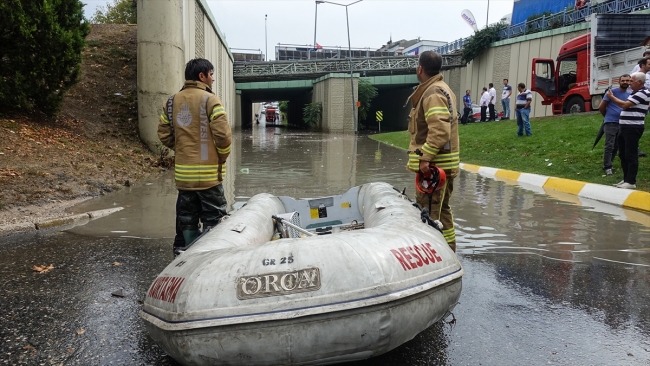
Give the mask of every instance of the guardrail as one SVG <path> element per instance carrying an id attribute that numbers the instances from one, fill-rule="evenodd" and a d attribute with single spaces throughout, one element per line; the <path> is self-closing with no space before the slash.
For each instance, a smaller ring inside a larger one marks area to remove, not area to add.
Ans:
<path id="1" fill-rule="evenodd" d="M 540 31 L 558 28 L 568 26 L 587 21 L 592 13 L 605 14 L 630 13 L 634 11 L 645 9 L 650 5 L 650 0 L 610 0 L 610 1 L 598 3 L 592 5 L 591 2 L 583 7 L 561 12 L 548 16 L 544 16 L 534 20 L 510 26 L 499 33 L 502 40 L 526 34 L 535 33 Z"/>
<path id="2" fill-rule="evenodd" d="M 276 80 L 285 79 L 296 79 L 307 76 L 311 78 L 320 76 L 330 73 L 349 73 L 350 71 L 367 76 L 390 74 L 406 74 L 413 73 L 417 65 L 418 56 L 397 56 L 395 57 L 388 57 L 353 59 L 337 60 L 309 60 L 287 61 L 253 62 L 235 62 L 233 70 L 233 75 L 236 82 L 256 81 L 270 79 Z M 443 55 L 443 69 L 462 65 L 461 55 Z"/>

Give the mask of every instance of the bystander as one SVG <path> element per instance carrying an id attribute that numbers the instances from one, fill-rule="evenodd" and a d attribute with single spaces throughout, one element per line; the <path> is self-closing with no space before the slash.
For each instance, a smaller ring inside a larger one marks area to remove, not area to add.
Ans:
<path id="1" fill-rule="evenodd" d="M 530 105 L 532 101 L 532 95 L 531 91 L 527 89 L 524 83 L 518 83 L 518 90 L 519 92 L 516 98 L 516 114 L 518 130 L 517 133 L 518 136 L 523 136 L 524 130 L 527 136 L 532 136 L 532 131 L 530 123 Z"/>
<path id="2" fill-rule="evenodd" d="M 603 169 L 608 176 L 613 174 L 613 170 L 612 162 L 616 154 L 617 148 L 617 140 L 619 129 L 619 121 L 622 108 L 614 103 L 610 103 L 610 99 L 606 94 L 599 106 L 600 113 L 604 116 L 603 129 L 605 140 L 603 159 Z M 619 87 L 611 89 L 614 95 L 621 100 L 627 100 L 631 92 L 628 90 L 631 80 L 630 74 L 623 74 L 619 80 Z"/>
<path id="3" fill-rule="evenodd" d="M 632 73 L 630 86 L 632 93 L 626 100 L 622 100 L 616 97 L 611 89 L 605 94 L 614 103 L 622 108 L 619 121 L 619 132 L 618 139 L 619 155 L 623 172 L 623 180 L 614 185 L 619 188 L 630 189 L 636 189 L 636 178 L 638 171 L 638 155 L 639 141 L 644 131 L 644 120 L 647 113 L 650 100 L 650 90 L 646 89 L 644 85 L 646 78 L 646 74 L 642 72 Z"/>
<path id="4" fill-rule="evenodd" d="M 481 96 L 480 100 L 481 116 L 480 122 L 486 122 L 487 120 L 487 112 L 488 104 L 490 99 L 489 94 L 486 87 L 483 87 Z"/>

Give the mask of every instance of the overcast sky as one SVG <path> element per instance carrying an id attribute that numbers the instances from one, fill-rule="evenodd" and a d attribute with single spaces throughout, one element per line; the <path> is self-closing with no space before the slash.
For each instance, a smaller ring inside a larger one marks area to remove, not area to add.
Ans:
<path id="1" fill-rule="evenodd" d="M 364 0 L 349 7 L 350 39 L 353 48 L 379 48 L 392 37 L 393 41 L 418 38 L 441 41 L 452 41 L 472 35 L 473 31 L 461 17 L 461 11 L 466 8 L 472 12 L 480 29 L 485 26 L 488 4 L 488 0 L 422 0 L 418 1 L 392 0 Z M 274 54 L 274 46 L 279 43 L 286 44 L 312 45 L 314 41 L 314 22 L 316 5 L 314 0 L 287 0 L 283 1 L 269 0 L 260 1 L 246 0 L 206 0 L 219 27 L 224 34 L 230 48 L 260 49 L 264 54 L 266 44 L 272 59 Z M 318 5 L 316 42 L 322 46 L 336 46 L 347 47 L 348 43 L 345 11 L 345 7 L 325 3 Z M 513 0 L 489 0 L 489 22 L 493 23 L 512 12 Z M 82 0 L 86 5 L 84 9 L 87 19 L 93 15 L 97 7 L 113 0 Z M 335 1 L 342 4 L 350 4 L 352 0 Z M 265 32 L 265 14 L 268 16 Z"/>

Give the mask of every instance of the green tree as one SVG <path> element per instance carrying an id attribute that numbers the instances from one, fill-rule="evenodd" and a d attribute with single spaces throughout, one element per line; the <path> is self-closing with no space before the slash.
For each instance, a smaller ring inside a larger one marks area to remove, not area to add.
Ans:
<path id="1" fill-rule="evenodd" d="M 365 121 L 367 117 L 368 112 L 370 109 L 372 100 L 377 96 L 377 89 L 372 85 L 368 79 L 359 78 L 358 87 L 358 99 L 362 105 L 358 109 L 358 114 L 359 120 Z"/>
<path id="2" fill-rule="evenodd" d="M 303 109 L 303 120 L 308 127 L 311 128 L 315 127 L 319 123 L 321 119 L 322 111 L 322 104 L 317 102 L 305 105 Z"/>
<path id="3" fill-rule="evenodd" d="M 489 47 L 491 43 L 498 41 L 500 39 L 499 32 L 507 26 L 498 22 L 497 24 L 489 26 L 475 33 L 463 47 L 461 56 L 463 61 L 467 63 L 480 56 L 483 52 L 483 51 Z"/>
<path id="4" fill-rule="evenodd" d="M 97 9 L 91 20 L 92 23 L 97 24 L 137 24 L 137 4 L 136 0 L 113 0 L 113 4 L 107 4 L 105 9 L 102 5 Z"/>
<path id="5" fill-rule="evenodd" d="M 279 104 L 279 108 L 282 118 L 283 123 L 286 124 L 288 123 L 288 117 L 287 119 L 289 107 L 288 101 L 280 101 Z"/>
<path id="6" fill-rule="evenodd" d="M 81 57 L 89 27 L 83 16 L 83 5 L 80 0 L 2 0 L 0 7 L 0 110 L 33 112 L 39 110 L 49 115 L 54 114 L 60 107 L 64 93 L 68 89 L 76 82 L 80 71 Z"/>

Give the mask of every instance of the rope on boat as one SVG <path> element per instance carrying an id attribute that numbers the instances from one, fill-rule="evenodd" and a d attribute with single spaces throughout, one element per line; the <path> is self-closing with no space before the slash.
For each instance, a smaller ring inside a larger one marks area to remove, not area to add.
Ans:
<path id="1" fill-rule="evenodd" d="M 285 225 L 308 236 L 315 236 L 317 235 L 300 227 L 294 224 L 287 221 L 287 220 L 276 215 L 272 215 L 272 218 L 282 225 Z"/>

